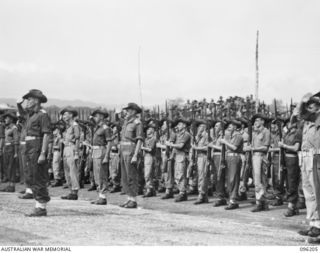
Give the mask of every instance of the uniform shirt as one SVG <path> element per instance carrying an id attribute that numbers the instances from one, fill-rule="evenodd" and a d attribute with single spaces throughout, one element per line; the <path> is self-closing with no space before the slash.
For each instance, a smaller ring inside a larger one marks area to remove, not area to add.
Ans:
<path id="1" fill-rule="evenodd" d="M 306 121 L 303 126 L 302 141 L 301 150 L 318 149 L 319 151 L 320 147 L 320 118 L 318 115 L 318 117 L 314 123 Z"/>
<path id="2" fill-rule="evenodd" d="M 16 145 L 20 144 L 19 143 L 19 136 L 17 127 L 13 124 L 8 125 L 10 126 L 6 126 L 5 131 L 5 143 L 10 143 Z"/>
<path id="3" fill-rule="evenodd" d="M 71 125 L 67 126 L 67 128 L 64 133 L 63 138 L 64 136 L 64 144 L 68 145 L 69 144 L 75 144 L 77 140 L 80 140 L 80 128 L 77 122 L 72 122 Z"/>
<path id="4" fill-rule="evenodd" d="M 190 149 L 191 145 L 191 136 L 185 129 L 184 131 L 177 133 L 176 136 L 175 144 L 183 144 L 183 146 L 181 149 L 175 148 L 179 151 L 182 151 L 186 153 L 188 153 Z"/>
<path id="5" fill-rule="evenodd" d="M 230 153 L 242 153 L 243 151 L 243 139 L 242 134 L 236 131 L 231 134 L 226 135 L 225 138 L 227 141 L 228 142 L 233 145 L 236 146 L 236 150 L 234 150 L 230 149 L 226 144 L 226 151 Z"/>
<path id="6" fill-rule="evenodd" d="M 202 132 L 200 136 L 198 134 L 196 137 L 196 141 L 197 147 L 204 147 L 208 145 L 208 136 L 207 132 L 203 131 L 205 132 Z"/>
<path id="7" fill-rule="evenodd" d="M 291 146 L 295 145 L 297 143 L 301 144 L 302 142 L 302 135 L 301 131 L 297 130 L 294 132 L 289 132 L 286 134 L 285 135 L 283 139 L 284 144 Z M 286 153 L 297 153 L 292 151 L 287 150 L 286 149 Z"/>
<path id="8" fill-rule="evenodd" d="M 120 144 L 119 139 L 119 133 L 115 134 L 112 135 L 111 147 L 111 151 L 116 152 L 118 152 L 119 146 L 119 142 Z"/>
<path id="9" fill-rule="evenodd" d="M 301 150 L 303 150 L 316 149 L 317 147 L 316 138 L 315 138 L 317 131 L 315 124 L 316 123 L 306 121 L 303 126 L 302 141 Z"/>
<path id="10" fill-rule="evenodd" d="M 93 139 L 93 146 L 106 146 L 108 142 L 112 140 L 112 132 L 110 126 L 109 128 L 106 124 L 103 124 L 96 126 L 94 130 Z"/>
<path id="11" fill-rule="evenodd" d="M 51 132 L 50 123 L 50 119 L 48 115 L 43 109 L 37 110 L 39 111 L 28 113 L 26 116 L 26 132 L 27 136 L 43 137 L 44 134 L 48 134 Z"/>
<path id="12" fill-rule="evenodd" d="M 26 135 L 27 137 L 26 125 L 25 121 L 24 123 L 20 123 L 21 127 L 20 134 L 20 142 L 24 142 L 25 140 Z"/>
<path id="13" fill-rule="evenodd" d="M 151 149 L 151 152 L 144 150 L 146 153 L 150 153 L 151 155 L 155 155 L 156 149 L 156 141 L 157 143 L 156 135 L 154 134 L 150 136 L 146 135 L 148 136 L 146 137 L 144 143 L 145 141 L 144 146 L 147 148 Z"/>
<path id="14" fill-rule="evenodd" d="M 214 135 L 213 142 L 212 140 L 213 145 L 221 147 L 221 145 L 220 141 L 222 137 L 222 132 L 220 132 L 220 133 L 215 136 Z M 211 151 L 216 152 L 221 152 L 221 150 L 214 149 Z"/>
<path id="15" fill-rule="evenodd" d="M 253 131 L 252 144 L 253 148 L 258 148 L 264 146 L 269 147 L 270 145 L 270 132 L 267 128 L 263 127 L 261 127 L 261 129 Z"/>
<path id="16" fill-rule="evenodd" d="M 279 148 L 279 145 L 280 137 L 278 133 L 274 134 L 276 133 L 271 133 L 270 137 L 271 135 L 270 143 L 270 147 L 275 148 Z"/>
<path id="17" fill-rule="evenodd" d="M 60 149 L 60 146 L 62 142 L 62 139 L 59 133 L 58 135 L 54 136 L 53 143 L 53 148 L 57 150 L 58 149 Z"/>
<path id="18" fill-rule="evenodd" d="M 128 142 L 135 142 L 135 143 L 139 140 L 143 140 L 143 127 L 141 121 L 137 118 L 130 118 L 132 119 L 125 120 L 122 128 L 121 137 L 121 141 Z"/>

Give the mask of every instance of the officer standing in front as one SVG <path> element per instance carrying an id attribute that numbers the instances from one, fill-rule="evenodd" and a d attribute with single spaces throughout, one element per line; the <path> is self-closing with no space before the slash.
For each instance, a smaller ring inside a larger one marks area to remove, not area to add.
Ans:
<path id="1" fill-rule="evenodd" d="M 47 214 L 46 206 L 50 199 L 47 188 L 48 178 L 48 172 L 46 169 L 47 155 L 51 129 L 50 119 L 47 113 L 41 108 L 41 104 L 47 102 L 47 99 L 40 90 L 33 89 L 23 96 L 23 100 L 18 103 L 18 108 L 20 115 L 23 115 L 26 119 L 26 131 L 27 135 L 25 139 L 26 141 L 26 166 L 28 175 L 27 176 L 28 184 L 31 188 L 36 202 L 35 208 L 32 213 L 25 215 L 29 217 L 33 217 L 46 216 Z M 21 106 L 24 100 L 27 100 L 26 110 Z"/>
<path id="2" fill-rule="evenodd" d="M 138 194 L 138 169 L 137 167 L 138 155 L 140 151 L 143 140 L 143 126 L 141 121 L 138 117 L 138 114 L 142 112 L 142 110 L 137 104 L 133 103 L 129 103 L 127 107 L 123 108 L 126 112 L 125 120 L 123 124 L 121 135 L 120 150 L 121 176 L 123 190 L 128 196 L 128 200 L 124 203 L 120 205 L 120 207 L 127 208 L 137 208 L 137 202 L 136 197 Z"/>

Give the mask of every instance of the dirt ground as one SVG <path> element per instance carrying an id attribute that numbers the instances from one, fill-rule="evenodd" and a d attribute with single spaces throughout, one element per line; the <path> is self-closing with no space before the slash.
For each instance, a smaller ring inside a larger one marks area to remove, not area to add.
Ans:
<path id="1" fill-rule="evenodd" d="M 225 245 L 229 246 L 246 245 L 306 245 L 305 238 L 297 234 L 298 230 L 306 227 L 305 215 L 306 211 L 302 210 L 299 216 L 286 219 L 283 215 L 286 207 L 271 207 L 269 212 L 251 213 L 252 204 L 248 201 L 240 202 L 240 209 L 225 212 L 224 207 L 212 207 L 213 198 L 210 199 L 210 203 L 198 206 L 192 205 L 197 196 L 190 196 L 188 202 L 176 203 L 172 200 L 161 200 L 159 193 L 157 197 L 146 199 L 138 198 L 139 208 L 134 210 L 123 209 L 117 206 L 127 198 L 119 193 L 108 194 L 108 206 L 99 206 L 91 205 L 90 200 L 96 199 L 96 193 L 81 189 L 78 201 L 61 200 L 60 196 L 68 191 L 61 188 L 49 188 L 50 194 L 52 198 L 48 206 L 48 216 L 39 218 L 28 218 L 23 215 L 32 210 L 35 200 L 22 200 L 18 198 L 19 191 L 23 189 L 23 185 L 17 185 L 16 193 L 0 193 L 0 245 L 65 245 L 76 246 L 89 245 L 93 246 L 126 245 Z"/>

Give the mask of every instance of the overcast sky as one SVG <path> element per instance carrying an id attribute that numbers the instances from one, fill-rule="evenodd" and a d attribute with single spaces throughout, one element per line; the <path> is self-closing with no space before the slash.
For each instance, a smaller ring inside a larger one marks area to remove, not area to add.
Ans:
<path id="1" fill-rule="evenodd" d="M 208 98 L 215 98 L 221 96 L 254 94 L 255 78 L 255 44 L 256 30 L 260 29 L 260 98 L 268 102 L 274 97 L 289 101 L 292 96 L 296 100 L 308 91 L 315 92 L 320 89 L 320 0 L 219 0 L 114 0 L 110 1 L 80 0 L 0 0 L 0 97 L 19 97 L 32 88 L 42 89 L 49 98 L 74 99 L 90 100 L 106 104 L 121 104 L 131 101 L 140 103 L 138 80 L 138 49 L 141 45 L 141 61 L 142 95 L 144 105 L 163 103 L 165 99 L 179 97 L 195 99 Z"/>

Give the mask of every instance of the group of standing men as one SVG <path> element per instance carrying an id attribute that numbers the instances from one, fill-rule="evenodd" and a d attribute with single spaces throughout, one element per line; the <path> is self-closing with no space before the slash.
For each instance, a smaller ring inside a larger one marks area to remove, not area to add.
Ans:
<path id="1" fill-rule="evenodd" d="M 299 210 L 306 206 L 310 227 L 306 230 L 300 230 L 299 234 L 315 238 L 320 235 L 320 221 L 318 208 L 320 207 L 320 115 L 320 94 L 306 94 L 289 119 L 272 118 L 260 113 L 254 115 L 249 119 L 244 117 L 205 119 L 190 119 L 182 117 L 171 119 L 164 117 L 160 119 L 141 119 L 142 110 L 136 103 L 130 103 L 124 108 L 126 115 L 122 123 L 108 121 L 108 112 L 99 109 L 92 112 L 90 122 L 91 134 L 86 134 L 89 123 L 77 120 L 77 112 L 74 108 L 68 107 L 61 110 L 62 124 L 51 124 L 49 116 L 40 105 L 48 101 L 40 90 L 30 90 L 17 105 L 19 121 L 16 114 L 8 112 L 1 116 L 4 120 L 0 127 L 0 150 L 3 157 L 3 169 L 8 185 L 1 191 L 14 192 L 16 179 L 15 162 L 20 156 L 26 188 L 25 193 L 19 198 L 36 200 L 35 209 L 28 216 L 47 216 L 46 205 L 50 200 L 48 192 L 48 168 L 52 167 L 55 180 L 52 186 L 60 186 L 62 181 L 61 172 L 62 163 L 67 187 L 71 191 L 61 199 L 76 200 L 82 183 L 81 163 L 86 153 L 85 168 L 91 168 L 91 189 L 97 188 L 97 199 L 91 204 L 106 205 L 109 183 L 113 185 L 111 192 L 121 191 L 129 197 L 120 206 L 124 208 L 137 208 L 137 195 L 142 193 L 144 197 L 155 197 L 157 192 L 164 192 L 162 199 L 175 198 L 175 202 L 187 201 L 188 195 L 197 193 L 198 197 L 194 204 L 209 203 L 208 198 L 214 194 L 217 199 L 214 203 L 214 207 L 225 206 L 226 210 L 238 209 L 241 201 L 247 200 L 250 185 L 254 185 L 255 193 L 255 206 L 251 212 L 267 211 L 270 204 L 276 206 L 288 201 L 288 207 L 284 215 L 290 217 L 299 214 Z M 21 105 L 27 100 L 25 108 Z"/>

